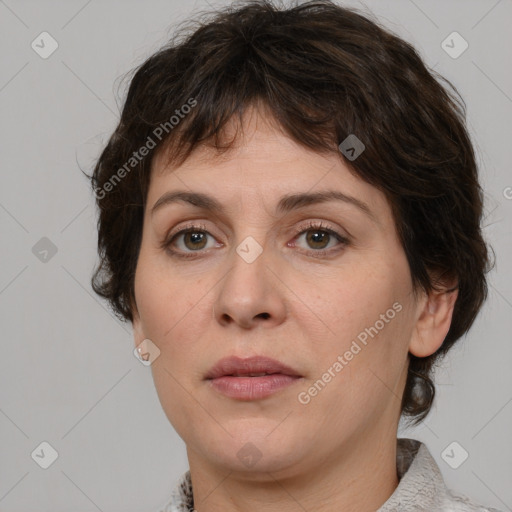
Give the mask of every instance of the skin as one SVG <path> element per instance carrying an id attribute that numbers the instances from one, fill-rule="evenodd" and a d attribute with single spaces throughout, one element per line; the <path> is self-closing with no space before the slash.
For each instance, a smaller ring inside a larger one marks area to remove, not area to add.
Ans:
<path id="1" fill-rule="evenodd" d="M 151 367 L 160 402 L 171 424 L 186 444 L 196 508 L 199 512 L 264 511 L 376 511 L 391 495 L 398 484 L 396 469 L 396 441 L 401 399 L 406 380 L 409 352 L 420 357 L 430 355 L 441 345 L 449 329 L 457 292 L 414 296 L 408 262 L 399 241 L 389 205 L 383 193 L 351 173 L 342 155 L 321 155 L 295 143 L 263 112 L 251 108 L 246 114 L 235 148 L 221 157 L 206 145 L 197 150 L 179 167 L 167 167 L 163 153 L 154 155 L 142 241 L 135 277 L 134 340 L 136 345 L 149 338 L 161 352 Z M 221 358 L 231 355 L 245 357 L 262 354 L 278 360 L 297 370 L 302 378 L 266 399 L 245 401 L 228 398 L 210 387 L 204 375 Z M 297 399 L 299 392 L 308 390 L 348 349 L 360 333 L 371 326 L 397 302 L 403 307 L 331 381 L 305 405 Z M 353 205 L 337 201 L 311 205 L 278 216 L 274 209 L 282 194 L 336 189 L 365 202 L 374 214 L 375 221 Z M 214 196 L 226 209 L 218 215 L 181 201 L 162 207 L 152 217 L 150 210 L 163 193 L 178 190 L 201 192 Z M 180 234 L 172 246 L 177 252 L 194 254 L 195 258 L 180 258 L 167 252 L 161 244 L 190 221 L 205 226 L 208 233 L 200 243 Z M 238 255 L 235 249 L 250 235 L 264 250 L 251 264 Z M 323 232 L 305 225 L 312 219 L 350 239 L 343 245 L 334 236 L 317 239 Z M 251 468 L 236 454 L 249 442 L 257 449 L 259 459 Z M 225 133 L 231 137 L 238 127 L 233 120 Z M 325 256 L 314 256 L 320 248 L 331 252 Z"/>

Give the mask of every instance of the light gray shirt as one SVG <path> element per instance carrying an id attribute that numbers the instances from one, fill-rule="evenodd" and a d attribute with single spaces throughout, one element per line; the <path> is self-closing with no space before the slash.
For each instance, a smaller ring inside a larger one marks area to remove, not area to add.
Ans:
<path id="1" fill-rule="evenodd" d="M 480 506 L 466 496 L 452 492 L 446 486 L 440 470 L 425 444 L 413 439 L 399 438 L 397 442 L 397 475 L 399 479 L 399 484 L 391 496 L 376 512 L 501 512 L 496 509 Z M 181 477 L 173 491 L 169 503 L 157 512 L 190 512 L 194 510 L 194 505 L 190 471 L 186 471 Z"/>

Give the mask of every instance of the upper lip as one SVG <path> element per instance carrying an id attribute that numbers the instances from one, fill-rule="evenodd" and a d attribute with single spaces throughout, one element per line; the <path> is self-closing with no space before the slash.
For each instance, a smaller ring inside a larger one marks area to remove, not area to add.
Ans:
<path id="1" fill-rule="evenodd" d="M 265 373 L 272 374 L 277 373 L 287 375 L 300 377 L 300 374 L 292 368 L 276 360 L 263 356 L 255 356 L 247 358 L 242 358 L 235 356 L 229 356 L 221 359 L 210 369 L 205 378 L 212 379 L 224 376 L 239 375 L 248 375 L 252 373 Z"/>

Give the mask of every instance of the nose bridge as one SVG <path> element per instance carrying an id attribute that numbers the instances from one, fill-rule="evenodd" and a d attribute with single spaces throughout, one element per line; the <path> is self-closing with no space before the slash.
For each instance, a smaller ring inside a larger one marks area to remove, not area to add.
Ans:
<path id="1" fill-rule="evenodd" d="M 247 327 L 259 318 L 269 320 L 273 323 L 280 323 L 283 319 L 285 308 L 281 287 L 276 286 L 276 279 L 272 270 L 272 254 L 271 249 L 263 247 L 254 236 L 246 236 L 233 250 L 228 258 L 229 270 L 221 281 L 215 301 L 214 310 L 217 320 L 222 322 L 231 321 Z"/>
<path id="2" fill-rule="evenodd" d="M 247 302 L 253 302 L 262 298 L 266 287 L 266 278 L 265 273 L 269 272 L 266 268 L 270 255 L 268 249 L 264 250 L 262 245 L 252 236 L 247 236 L 235 247 L 229 259 L 230 270 L 227 275 L 222 287 L 234 298 L 238 300 L 240 304 Z"/>

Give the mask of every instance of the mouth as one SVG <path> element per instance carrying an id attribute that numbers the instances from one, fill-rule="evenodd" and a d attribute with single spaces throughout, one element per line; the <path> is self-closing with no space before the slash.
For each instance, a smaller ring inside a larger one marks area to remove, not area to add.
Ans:
<path id="1" fill-rule="evenodd" d="M 281 362 L 264 356 L 255 356 L 243 359 L 236 356 L 231 356 L 219 360 L 210 370 L 204 378 L 208 380 L 223 377 L 251 377 L 255 378 L 278 374 L 293 377 L 302 377 L 297 371 Z"/>
<path id="2" fill-rule="evenodd" d="M 219 360 L 208 373 L 205 378 L 213 389 L 225 396 L 233 399 L 249 401 L 263 399 L 301 380 L 302 376 L 292 368 L 276 360 L 261 356 L 244 359 L 233 356 Z"/>
<path id="3" fill-rule="evenodd" d="M 259 377 L 267 375 L 281 374 L 279 372 L 269 373 L 263 372 L 261 373 L 236 373 L 228 375 L 224 375 L 226 376 L 243 377 Z"/>

